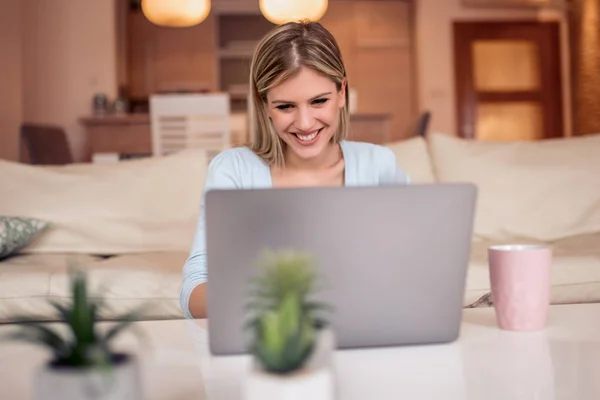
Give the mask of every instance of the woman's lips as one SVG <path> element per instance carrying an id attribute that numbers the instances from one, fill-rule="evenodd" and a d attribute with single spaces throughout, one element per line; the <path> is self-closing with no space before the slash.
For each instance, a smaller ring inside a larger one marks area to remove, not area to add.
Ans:
<path id="1" fill-rule="evenodd" d="M 314 143 L 318 140 L 320 134 L 323 128 L 320 128 L 320 129 L 309 132 L 293 132 L 292 134 L 296 139 L 296 141 L 303 145 L 310 145 Z"/>

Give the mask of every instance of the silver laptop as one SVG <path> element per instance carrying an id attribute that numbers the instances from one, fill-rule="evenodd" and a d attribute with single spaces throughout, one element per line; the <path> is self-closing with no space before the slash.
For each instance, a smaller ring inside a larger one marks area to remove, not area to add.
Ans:
<path id="1" fill-rule="evenodd" d="M 323 289 L 315 297 L 330 304 L 334 310 L 328 314 L 339 348 L 354 348 L 452 342 L 459 336 L 467 268 L 470 251 L 476 199 L 476 186 L 468 184 L 416 184 L 404 186 L 226 190 L 213 190 L 206 193 L 207 295 L 209 341 L 211 352 L 218 355 L 247 353 L 248 332 L 244 330 L 246 296 L 249 289 L 248 280 L 257 273 L 256 263 L 263 250 L 293 249 L 310 253 L 316 261 Z"/>

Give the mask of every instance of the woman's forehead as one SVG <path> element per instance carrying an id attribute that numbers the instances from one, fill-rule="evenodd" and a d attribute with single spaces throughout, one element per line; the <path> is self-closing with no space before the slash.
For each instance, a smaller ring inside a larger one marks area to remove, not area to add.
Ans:
<path id="1" fill-rule="evenodd" d="M 325 76 L 309 68 L 302 68 L 299 72 L 295 74 L 278 85 L 270 89 L 267 94 L 269 101 L 307 101 L 325 93 L 332 92 L 336 86 L 332 80 Z"/>

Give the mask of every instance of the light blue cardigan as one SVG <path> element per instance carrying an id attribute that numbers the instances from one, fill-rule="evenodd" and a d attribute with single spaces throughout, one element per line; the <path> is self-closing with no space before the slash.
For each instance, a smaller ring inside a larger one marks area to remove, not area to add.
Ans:
<path id="1" fill-rule="evenodd" d="M 343 141 L 341 145 L 345 168 L 345 186 L 370 186 L 394 184 L 410 184 L 408 174 L 398 167 L 394 153 L 387 147 L 368 143 Z M 237 189 L 270 188 L 272 184 L 269 166 L 247 147 L 239 147 L 226 150 L 212 160 L 209 166 L 203 194 L 213 189 Z M 207 281 L 204 215 L 204 196 L 203 197 L 195 235 L 190 254 L 183 268 L 183 279 L 179 305 L 187 318 L 192 318 L 189 309 L 189 298 L 192 290 L 198 285 Z"/>

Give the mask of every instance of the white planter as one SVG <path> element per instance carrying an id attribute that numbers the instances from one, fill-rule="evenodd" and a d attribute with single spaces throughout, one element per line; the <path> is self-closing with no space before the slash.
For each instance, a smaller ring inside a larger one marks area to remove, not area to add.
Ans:
<path id="1" fill-rule="evenodd" d="M 127 357 L 124 361 L 113 366 L 109 370 L 87 369 L 53 368 L 48 365 L 43 366 L 36 377 L 35 388 L 35 400 L 141 400 L 142 396 L 141 389 L 139 368 L 134 358 Z"/>
<path id="2" fill-rule="evenodd" d="M 267 372 L 254 361 L 245 379 L 242 391 L 242 400 L 333 400 L 335 396 L 335 381 L 333 367 L 333 356 L 335 348 L 335 340 L 331 330 L 324 330 L 320 335 L 314 352 L 303 369 L 289 375 L 281 375 Z"/>

